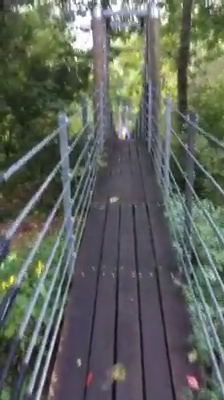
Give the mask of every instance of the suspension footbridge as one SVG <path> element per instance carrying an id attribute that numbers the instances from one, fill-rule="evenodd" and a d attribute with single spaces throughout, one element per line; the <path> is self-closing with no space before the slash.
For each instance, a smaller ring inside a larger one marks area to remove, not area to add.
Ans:
<path id="1" fill-rule="evenodd" d="M 188 341 L 191 331 L 197 336 L 190 322 L 196 321 L 205 344 L 206 366 L 221 398 L 224 394 L 223 369 L 223 311 L 214 289 L 223 296 L 224 285 L 213 252 L 215 246 L 224 246 L 224 239 L 207 202 L 199 198 L 195 186 L 195 171 L 205 177 L 221 205 L 224 192 L 219 183 L 201 163 L 197 149 L 198 141 L 218 153 L 223 152 L 223 144 L 201 129 L 195 114 L 180 115 L 168 95 L 161 103 L 156 54 L 156 34 L 158 19 L 153 17 L 149 7 L 138 14 L 145 20 L 145 58 L 141 102 L 130 139 L 120 141 L 115 131 L 108 94 L 106 38 L 106 18 L 112 14 L 95 6 L 92 22 L 93 32 L 94 94 L 90 114 L 83 105 L 82 127 L 74 140 L 68 136 L 72 119 L 61 112 L 58 117 L 58 128 L 0 175 L 1 185 L 6 185 L 21 170 L 29 167 L 31 161 L 48 148 L 49 154 L 52 145 L 57 146 L 59 155 L 58 162 L 1 237 L 0 246 L 1 271 L 4 271 L 4 261 L 12 254 L 11 245 L 20 227 L 44 196 L 58 173 L 61 181 L 61 191 L 54 205 L 27 251 L 14 279 L 4 287 L 0 305 L 0 332 L 8 332 L 8 344 L 1 350 L 4 357 L 0 357 L 0 399 L 5 400 L 39 399 L 64 400 L 116 400 L 184 400 L 184 390 L 187 386 L 193 396 L 206 383 L 198 359 L 192 360 L 192 344 Z M 44 263 L 39 260 L 36 280 L 20 312 L 15 330 L 9 332 L 9 322 L 22 299 L 24 287 L 37 260 L 39 251 L 59 215 L 53 243 Z M 203 218 L 215 239 L 215 244 L 209 242 L 199 223 Z M 181 119 L 184 124 L 184 133 L 177 132 L 175 121 Z M 222 211 L 217 205 L 216 210 L 222 219 Z M 75 163 L 72 155 L 75 151 Z"/>

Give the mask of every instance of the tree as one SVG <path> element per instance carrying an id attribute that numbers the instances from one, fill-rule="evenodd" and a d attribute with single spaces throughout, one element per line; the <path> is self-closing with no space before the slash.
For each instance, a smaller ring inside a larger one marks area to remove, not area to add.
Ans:
<path id="1" fill-rule="evenodd" d="M 55 115 L 60 108 L 65 108 L 78 97 L 79 93 L 87 88 L 89 79 L 90 63 L 88 57 L 83 53 L 74 49 L 73 44 L 75 37 L 68 30 L 64 22 L 56 18 L 49 18 L 49 10 L 47 6 L 20 13 L 10 13 L 0 17 L 5 22 L 0 25 L 1 44 L 0 54 L 0 142 L 4 151 L 2 162 L 11 162 L 14 156 L 18 157 L 25 152 L 54 128 L 56 124 Z"/>

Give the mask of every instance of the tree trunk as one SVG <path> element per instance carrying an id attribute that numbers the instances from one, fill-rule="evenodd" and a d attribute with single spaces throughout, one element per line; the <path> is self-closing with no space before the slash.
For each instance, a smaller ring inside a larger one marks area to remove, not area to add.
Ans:
<path id="1" fill-rule="evenodd" d="M 182 5 L 182 14 L 181 27 L 180 38 L 179 51 L 177 63 L 177 79 L 178 101 L 178 108 L 181 113 L 185 115 L 188 110 L 188 78 L 187 73 L 190 60 L 190 38 L 191 30 L 192 14 L 193 0 L 183 0 Z"/>

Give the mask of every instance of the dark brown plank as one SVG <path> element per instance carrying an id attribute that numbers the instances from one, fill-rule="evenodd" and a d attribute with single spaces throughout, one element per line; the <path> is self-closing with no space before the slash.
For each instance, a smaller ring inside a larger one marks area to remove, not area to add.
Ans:
<path id="1" fill-rule="evenodd" d="M 122 153 L 121 160 L 122 160 L 121 165 L 121 173 L 123 177 L 125 177 L 127 174 L 128 178 L 131 173 L 130 155 L 130 146 L 129 141 L 121 141 L 121 155 Z"/>
<path id="2" fill-rule="evenodd" d="M 74 395 L 77 400 L 82 400 L 84 392 L 91 332 L 92 322 L 94 310 L 94 301 L 97 288 L 97 273 L 99 265 L 101 248 L 104 231 L 104 227 L 106 211 L 105 208 L 100 208 L 92 207 L 89 214 L 77 262 L 75 275 L 73 279 L 73 285 L 70 293 L 68 305 L 65 314 L 65 318 L 60 341 L 59 349 L 53 374 L 49 398 L 55 400 L 74 400 Z"/>
<path id="3" fill-rule="evenodd" d="M 97 180 L 96 184 L 96 188 L 93 201 L 96 202 L 107 202 L 108 198 L 115 197 L 120 197 L 121 195 L 120 181 L 121 181 L 120 177 L 121 171 L 121 148 L 120 143 L 116 140 L 113 144 L 113 148 L 114 150 L 112 155 L 106 159 L 106 168 L 99 171 Z"/>
<path id="4" fill-rule="evenodd" d="M 141 357 L 140 335 L 139 324 L 139 311 L 135 260 L 133 220 L 132 209 L 132 205 L 121 205 L 121 211 L 120 241 L 119 272 L 118 312 L 117 339 L 117 361 L 123 364 L 126 371 L 126 378 L 124 382 L 117 384 L 116 391 L 116 399 L 119 400 L 127 399 L 132 400 L 143 400 Z"/>
<path id="5" fill-rule="evenodd" d="M 111 180 L 111 176 L 113 171 L 116 167 L 118 161 L 116 156 L 117 152 L 117 142 L 118 141 L 114 140 L 113 141 L 109 141 L 106 145 L 107 156 L 105 158 L 105 166 L 100 168 L 99 168 L 97 176 L 95 191 L 94 192 L 93 203 L 103 202 L 103 203 L 107 202 L 107 200 L 110 195 Z"/>
<path id="6" fill-rule="evenodd" d="M 120 147 L 120 143 L 116 138 L 115 144 L 113 156 L 113 161 L 112 159 L 113 165 L 111 163 L 112 168 L 111 169 L 111 176 L 116 175 L 116 176 L 121 174 L 121 170 L 122 156 Z"/>
<path id="7" fill-rule="evenodd" d="M 137 260 L 139 280 L 140 298 L 141 327 L 142 333 L 142 343 L 145 389 L 145 395 L 146 399 L 174 400 L 173 396 L 171 378 L 169 366 L 167 350 L 165 341 L 164 330 L 161 312 L 159 296 L 159 290 L 157 280 L 157 274 L 155 260 L 152 245 L 152 240 L 147 213 L 145 204 L 135 206 L 135 225 L 137 249 Z"/>
<path id="8" fill-rule="evenodd" d="M 134 184 L 136 192 L 138 192 L 142 194 L 142 204 L 145 201 L 144 190 L 142 182 L 142 178 L 140 165 L 139 160 L 136 143 L 133 141 L 131 142 L 130 143 L 130 152 L 132 171 L 132 177 Z"/>
<path id="9" fill-rule="evenodd" d="M 157 183 L 154 169 L 152 161 L 146 147 L 141 146 L 143 145 L 138 145 L 137 147 L 137 151 L 141 169 L 144 180 L 145 185 L 144 186 L 145 190 L 146 200 L 148 204 L 156 204 L 161 207 L 163 203 L 163 199 L 161 191 Z"/>
<path id="10" fill-rule="evenodd" d="M 198 372 L 196 366 L 188 362 L 187 354 L 189 350 L 189 346 L 188 339 L 190 331 L 190 326 L 185 303 L 180 288 L 174 282 L 173 277 L 177 272 L 177 266 L 174 252 L 171 241 L 167 224 L 164 215 L 164 210 L 161 201 L 161 192 L 158 196 L 159 189 L 154 175 L 153 179 L 147 174 L 150 164 L 150 160 L 144 155 L 144 151 L 140 151 L 140 159 L 142 167 L 143 179 L 147 202 L 149 206 L 150 222 L 153 234 L 153 238 L 160 288 L 162 295 L 162 305 L 164 316 L 167 342 L 168 346 L 172 374 L 173 384 L 177 400 L 182 400 L 183 390 L 187 383 L 186 378 L 187 375 L 193 375 L 198 376 Z M 157 195 L 160 200 L 156 203 L 152 204 L 152 197 L 154 200 Z M 154 196 L 152 193 L 152 181 L 154 181 Z"/>
<path id="11" fill-rule="evenodd" d="M 117 197 L 121 202 L 126 202 L 134 204 L 144 202 L 144 195 L 141 177 L 137 170 L 133 180 L 133 173 L 131 169 L 130 146 L 129 141 L 125 141 L 117 140 L 114 146 L 114 156 L 109 159 L 106 170 L 111 172 L 104 173 L 103 177 L 99 176 L 97 181 L 96 190 L 94 196 L 94 202 L 106 202 L 109 197 L 109 199 Z"/>
<path id="12" fill-rule="evenodd" d="M 107 373 L 112 367 L 114 360 L 114 345 L 115 323 L 116 299 L 117 261 L 118 263 L 118 238 L 119 216 L 119 204 L 115 203 L 109 205 L 104 241 L 101 268 L 97 296 L 96 313 L 94 323 L 93 337 L 91 349 L 89 370 L 93 375 L 93 379 L 91 385 L 87 388 L 86 400 L 112 400 L 112 386 L 108 384 Z"/>
<path id="13" fill-rule="evenodd" d="M 128 203 L 135 204 L 144 202 L 144 195 L 142 183 L 141 179 L 141 175 L 139 174 L 139 170 L 136 164 L 132 164 L 131 151 L 131 141 L 122 142 L 123 148 L 126 148 L 125 152 L 125 156 L 122 157 L 122 173 L 120 181 L 121 196 L 121 200 Z"/>
<path id="14" fill-rule="evenodd" d="M 132 140 L 131 142 L 130 140 L 130 149 L 131 165 L 131 169 L 133 174 L 141 175 L 140 167 L 137 153 L 136 142 Z"/>
<path id="15" fill-rule="evenodd" d="M 162 299 L 169 352 L 170 356 L 173 380 L 177 400 L 182 400 L 183 389 L 187 384 L 186 376 L 191 375 L 198 376 L 196 367 L 188 362 L 187 354 L 190 350 L 188 338 L 190 333 L 190 326 L 186 308 L 180 288 L 175 284 L 173 278 L 177 273 L 177 266 L 169 234 L 161 208 L 162 207 L 155 206 L 150 209 L 150 216 L 153 233 L 154 243 L 158 267 L 159 280 L 162 294 Z"/>

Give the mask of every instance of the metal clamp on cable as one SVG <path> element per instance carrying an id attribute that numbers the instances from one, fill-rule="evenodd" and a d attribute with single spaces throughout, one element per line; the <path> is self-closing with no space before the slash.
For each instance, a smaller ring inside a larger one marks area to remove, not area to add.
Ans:
<path id="1" fill-rule="evenodd" d="M 0 264 L 7 256 L 9 251 L 9 247 L 10 243 L 9 239 L 6 239 L 4 235 L 0 236 Z"/>

